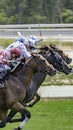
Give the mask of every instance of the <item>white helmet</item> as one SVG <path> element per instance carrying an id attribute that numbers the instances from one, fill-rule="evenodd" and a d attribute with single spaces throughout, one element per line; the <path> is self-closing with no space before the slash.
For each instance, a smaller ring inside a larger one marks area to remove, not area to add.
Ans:
<path id="1" fill-rule="evenodd" d="M 19 37 L 17 40 L 17 41 L 21 42 L 25 45 L 29 46 L 29 42 L 28 41 L 21 33 L 22 32 L 17 32 L 17 33 Z"/>
<path id="2" fill-rule="evenodd" d="M 35 47 L 35 46 L 39 41 L 39 39 L 35 36 L 30 36 L 28 40 L 29 42 L 29 46 Z"/>
<path id="3" fill-rule="evenodd" d="M 28 41 L 25 37 L 22 36 L 16 40 L 19 41 L 23 43 L 25 45 L 29 46 L 29 42 Z"/>

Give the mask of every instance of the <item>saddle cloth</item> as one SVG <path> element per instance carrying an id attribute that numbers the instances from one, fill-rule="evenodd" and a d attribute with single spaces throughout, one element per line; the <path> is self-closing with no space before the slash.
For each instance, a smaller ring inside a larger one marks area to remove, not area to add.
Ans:
<path id="1" fill-rule="evenodd" d="M 21 65 L 22 65 L 22 63 L 20 62 L 16 63 L 12 63 L 11 66 L 11 72 L 10 70 L 6 70 L 3 64 L 0 64 L 0 88 L 4 88 L 4 81 L 9 79 L 9 74 L 14 73 L 17 68 Z M 23 66 L 21 66 L 21 67 L 22 67 Z"/>
<path id="2" fill-rule="evenodd" d="M 4 87 L 3 81 L 4 82 L 7 78 L 8 80 L 8 71 L 6 70 L 4 65 L 0 63 L 0 88 Z"/>

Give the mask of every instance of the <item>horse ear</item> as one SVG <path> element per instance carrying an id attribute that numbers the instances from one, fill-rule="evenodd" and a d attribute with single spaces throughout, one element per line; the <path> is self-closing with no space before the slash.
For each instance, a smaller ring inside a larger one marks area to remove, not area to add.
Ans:
<path id="1" fill-rule="evenodd" d="M 61 52 L 59 53 L 63 53 L 64 52 L 55 46 L 57 45 L 50 44 L 50 47 L 56 51 Z"/>
<path id="2" fill-rule="evenodd" d="M 32 54 L 30 55 L 34 57 L 35 56 L 34 53 L 30 53 Z"/>
<path id="3" fill-rule="evenodd" d="M 37 54 L 35 53 L 31 53 L 31 56 L 36 57 Z"/>
<path id="4" fill-rule="evenodd" d="M 56 45 L 52 44 L 49 45 L 49 46 L 54 49 L 56 48 Z"/>
<path id="5" fill-rule="evenodd" d="M 50 53 L 54 54 L 54 52 L 52 48 L 49 49 Z"/>
<path id="6" fill-rule="evenodd" d="M 39 46 L 39 50 L 43 50 L 48 51 L 49 47 L 45 45 L 40 47 Z"/>

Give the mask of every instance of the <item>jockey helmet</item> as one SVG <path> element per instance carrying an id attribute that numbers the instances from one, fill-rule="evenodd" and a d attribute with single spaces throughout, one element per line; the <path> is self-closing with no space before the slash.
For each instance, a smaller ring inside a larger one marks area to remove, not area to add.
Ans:
<path id="1" fill-rule="evenodd" d="M 30 36 L 28 40 L 29 42 L 29 46 L 35 47 L 35 46 L 39 41 L 39 39 L 35 36 Z"/>
<path id="2" fill-rule="evenodd" d="M 10 51 L 11 54 L 16 54 L 19 58 L 21 56 L 21 52 L 19 48 L 12 48 Z"/>
<path id="3" fill-rule="evenodd" d="M 33 40 L 38 40 L 38 38 L 36 36 L 32 35 L 28 38 L 31 38 Z"/>
<path id="4" fill-rule="evenodd" d="M 16 40 L 24 44 L 25 45 L 29 46 L 29 42 L 28 41 L 25 37 L 22 36 Z"/>

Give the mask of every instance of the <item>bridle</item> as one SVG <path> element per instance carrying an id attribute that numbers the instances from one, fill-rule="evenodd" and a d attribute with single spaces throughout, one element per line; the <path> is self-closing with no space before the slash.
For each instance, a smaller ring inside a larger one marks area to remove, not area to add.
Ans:
<path id="1" fill-rule="evenodd" d="M 39 64 L 42 69 L 40 71 L 41 72 L 47 73 L 48 70 L 46 70 L 48 69 L 44 67 L 47 67 L 43 65 L 40 61 L 39 57 L 35 57 L 32 55 L 34 59 L 38 66 Z M 37 69 L 32 67 L 32 66 L 27 63 L 23 63 L 25 64 L 25 66 L 29 67 L 35 72 L 39 72 L 39 69 L 38 71 Z"/>

